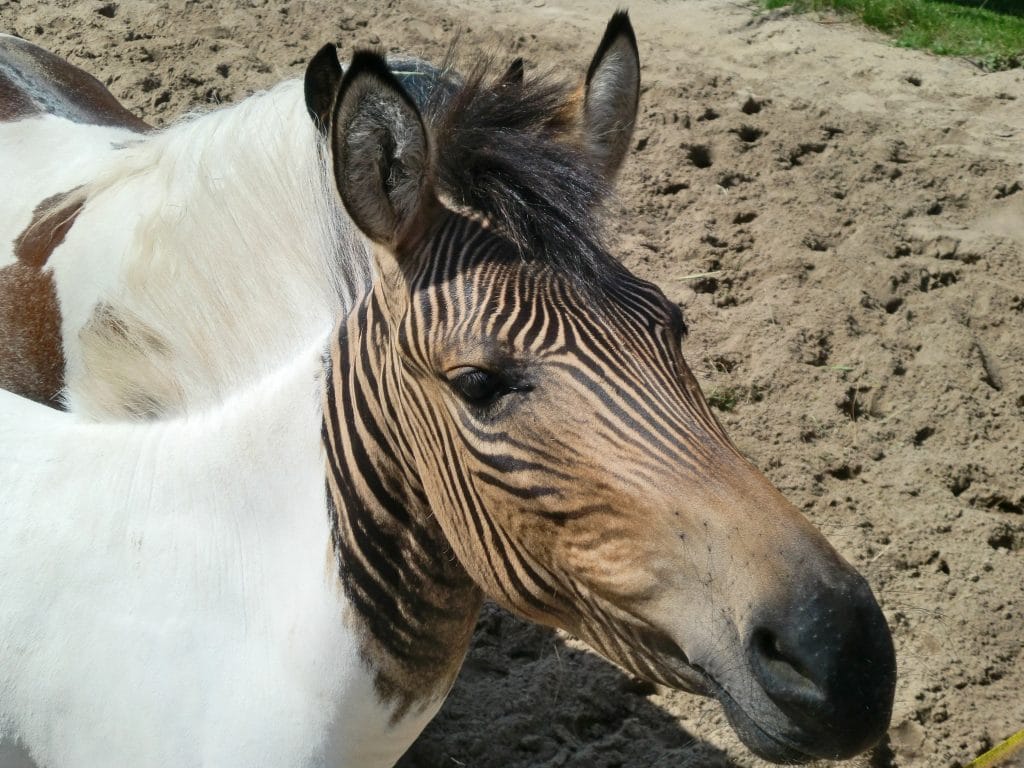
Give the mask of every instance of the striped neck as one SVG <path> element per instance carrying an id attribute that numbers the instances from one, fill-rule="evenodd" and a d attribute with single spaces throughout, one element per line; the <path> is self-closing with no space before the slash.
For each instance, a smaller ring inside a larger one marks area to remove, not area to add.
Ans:
<path id="1" fill-rule="evenodd" d="M 428 504 L 403 433 L 395 379 L 386 360 L 387 330 L 375 292 L 334 332 L 328 354 L 322 435 L 327 458 L 327 497 L 336 567 L 347 597 L 358 619 L 362 658 L 373 668 L 376 689 L 382 701 L 393 707 L 393 722 L 412 712 L 440 703 L 453 683 L 464 658 L 482 602 L 482 594 L 456 558 Z"/>

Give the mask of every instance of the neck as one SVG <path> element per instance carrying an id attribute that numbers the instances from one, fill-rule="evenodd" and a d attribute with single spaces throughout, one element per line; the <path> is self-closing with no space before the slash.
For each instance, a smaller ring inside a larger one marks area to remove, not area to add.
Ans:
<path id="1" fill-rule="evenodd" d="M 306 344 L 349 309 L 368 284 L 371 272 L 367 244 L 341 210 L 326 159 L 326 149 L 303 105 L 301 81 L 289 81 L 236 105 L 188 119 L 122 150 L 108 173 L 82 190 L 92 208 L 107 200 L 114 210 L 127 193 L 143 210 L 126 251 L 120 283 L 104 298 L 106 305 L 86 321 L 82 337 L 85 370 L 117 371 L 142 380 L 126 382 L 122 389 L 164 393 L 167 407 L 155 410 L 174 411 L 177 397 L 190 409 L 212 403 L 290 359 L 297 344 Z M 132 399 L 116 389 L 111 396 L 96 392 L 95 399 L 125 402 Z M 128 366 L 125 357 L 143 358 Z"/>
<path id="2" fill-rule="evenodd" d="M 255 268 L 269 275 L 275 266 L 314 271 L 316 279 L 337 272 L 348 280 L 339 299 L 348 309 L 363 292 L 369 280 L 369 254 L 364 241 L 346 217 L 337 198 L 326 147 L 304 105 L 301 80 L 290 80 L 229 107 L 183 120 L 148 141 L 147 174 L 160 184 L 161 200 L 139 232 L 148 263 L 165 257 L 179 270 L 183 260 L 205 265 L 213 256 L 238 270 L 224 275 L 224 279 L 245 282 Z M 339 298 L 329 280 L 320 282 L 319 291 L 336 303 Z M 187 216 L 174 216 L 178 204 L 189 204 Z M 146 263 L 147 274 L 156 265 Z"/>
<path id="3" fill-rule="evenodd" d="M 482 594 L 459 563 L 433 515 L 418 479 L 401 416 L 395 409 L 398 382 L 386 360 L 388 330 L 375 292 L 369 296 L 335 335 L 330 350 L 330 367 L 325 388 L 323 439 L 328 461 L 328 502 L 336 564 L 347 595 L 359 620 L 364 656 L 374 668 L 377 693 L 395 707 L 393 719 L 397 720 L 412 709 L 439 705 L 459 672 L 482 601 Z"/>

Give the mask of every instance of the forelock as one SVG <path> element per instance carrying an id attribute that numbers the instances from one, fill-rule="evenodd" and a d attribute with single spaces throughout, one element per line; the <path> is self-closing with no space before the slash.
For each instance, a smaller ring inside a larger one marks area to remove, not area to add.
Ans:
<path id="1" fill-rule="evenodd" d="M 603 221 L 610 188 L 576 138 L 572 106 L 577 96 L 573 86 L 549 72 L 527 76 L 521 83 L 504 79 L 491 58 L 477 62 L 463 79 L 454 74 L 451 53 L 446 64 L 450 87 L 435 89 L 424 105 L 424 116 L 434 135 L 438 193 L 458 206 L 475 212 L 510 242 L 521 259 L 539 261 L 587 286 L 605 285 L 623 269 L 605 248 Z"/>

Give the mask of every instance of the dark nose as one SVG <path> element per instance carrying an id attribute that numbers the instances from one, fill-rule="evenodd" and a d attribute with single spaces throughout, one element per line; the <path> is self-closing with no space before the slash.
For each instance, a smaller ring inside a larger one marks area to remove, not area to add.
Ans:
<path id="1" fill-rule="evenodd" d="M 811 755 L 835 759 L 850 757 L 868 748 L 884 735 L 890 720 L 895 687 L 896 665 L 891 635 L 880 608 L 865 580 L 851 571 L 839 584 L 810 583 L 786 605 L 773 605 L 762 613 L 748 634 L 747 653 L 754 675 L 769 698 L 789 720 L 790 739 Z"/>

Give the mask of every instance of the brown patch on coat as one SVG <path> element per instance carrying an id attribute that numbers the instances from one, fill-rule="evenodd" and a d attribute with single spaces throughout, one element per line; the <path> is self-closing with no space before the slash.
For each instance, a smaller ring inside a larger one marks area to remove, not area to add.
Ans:
<path id="1" fill-rule="evenodd" d="M 559 125 L 566 127 L 566 133 L 579 140 L 582 135 L 582 126 L 586 96 L 586 85 L 582 83 L 573 90 L 563 102 L 559 108 L 555 122 Z"/>
<path id="2" fill-rule="evenodd" d="M 61 316 L 52 274 L 44 270 L 52 251 L 62 243 L 84 205 L 82 200 L 65 202 L 74 191 L 47 198 L 36 207 L 32 221 L 14 242 L 14 252 L 17 262 L 0 269 L 0 387 L 36 401 L 55 407 L 61 407 L 59 397 L 64 385 L 65 362 L 61 334 Z"/>
<path id="3" fill-rule="evenodd" d="M 16 263 L 0 269 L 0 372 L 0 387 L 44 404 L 60 408 L 59 396 L 64 384 L 64 359 L 62 346 L 60 313 L 52 276 L 24 263 Z"/>
<path id="4" fill-rule="evenodd" d="M 4 35 L 0 40 L 0 121 L 14 121 L 36 114 L 51 114 L 79 123 L 125 128 L 137 132 L 148 132 L 153 128 L 127 110 L 99 80 L 58 56 L 19 38 Z"/>
<path id="5" fill-rule="evenodd" d="M 14 254 L 19 262 L 37 270 L 43 269 L 54 249 L 62 243 L 84 205 L 84 200 L 76 200 L 64 203 L 73 194 L 74 190 L 45 198 L 34 210 L 32 222 L 18 237 L 14 243 Z"/>

